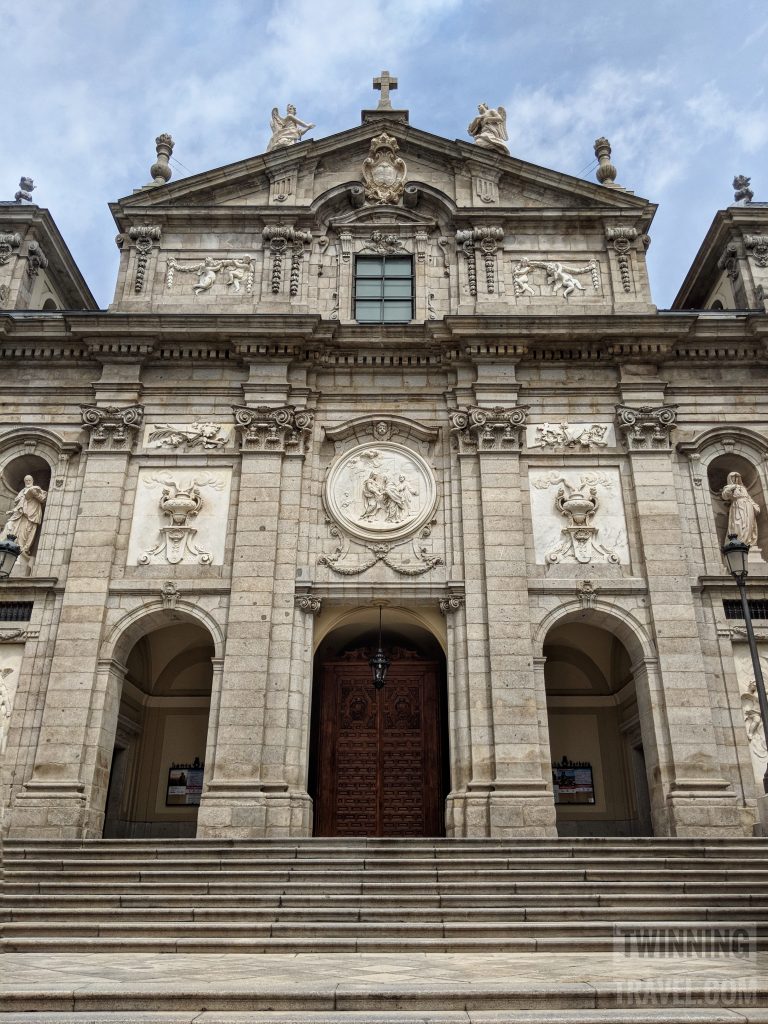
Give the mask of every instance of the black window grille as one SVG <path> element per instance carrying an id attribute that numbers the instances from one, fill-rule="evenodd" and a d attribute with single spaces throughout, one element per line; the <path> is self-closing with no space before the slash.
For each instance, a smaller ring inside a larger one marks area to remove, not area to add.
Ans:
<path id="1" fill-rule="evenodd" d="M 33 602 L 18 602 L 0 601 L 0 621 L 9 622 L 25 622 L 30 620 L 33 606 Z"/>
<path id="2" fill-rule="evenodd" d="M 748 603 L 750 615 L 753 619 L 768 619 L 768 600 L 762 599 L 749 599 Z M 728 599 L 723 599 L 723 605 L 726 619 L 731 620 L 743 620 L 743 612 L 740 600 Z"/>

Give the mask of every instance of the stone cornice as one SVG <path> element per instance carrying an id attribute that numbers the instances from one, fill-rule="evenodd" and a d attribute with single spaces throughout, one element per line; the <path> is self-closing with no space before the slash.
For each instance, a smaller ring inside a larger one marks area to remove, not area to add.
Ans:
<path id="1" fill-rule="evenodd" d="M 374 367 L 467 364 L 486 362 L 594 362 L 612 366 L 627 363 L 747 364 L 764 366 L 768 360 L 768 315 L 761 313 L 733 314 L 662 313 L 625 315 L 500 316 L 450 316 L 441 321 L 371 328 L 325 320 L 316 315 L 270 314 L 177 314 L 110 312 L 44 314 L 0 313 L 0 330 L 5 358 L 33 362 L 190 360 L 247 362 L 276 359 L 320 364 Z"/>

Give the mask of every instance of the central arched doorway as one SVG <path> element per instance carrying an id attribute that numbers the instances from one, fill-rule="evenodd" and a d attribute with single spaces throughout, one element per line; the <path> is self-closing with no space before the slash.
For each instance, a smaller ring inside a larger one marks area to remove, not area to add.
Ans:
<path id="1" fill-rule="evenodd" d="M 396 629 L 385 630 L 381 642 L 391 662 L 383 689 L 375 690 L 368 660 L 379 642 L 376 629 L 361 630 L 359 621 L 337 628 L 323 640 L 315 656 L 309 789 L 314 802 L 314 834 L 320 836 L 440 836 L 445 834 L 445 800 L 449 787 L 445 657 L 439 644 L 426 629 L 400 622 Z"/>

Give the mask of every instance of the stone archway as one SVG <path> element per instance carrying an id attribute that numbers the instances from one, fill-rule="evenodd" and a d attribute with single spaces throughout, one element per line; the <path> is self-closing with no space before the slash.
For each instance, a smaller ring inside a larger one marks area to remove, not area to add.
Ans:
<path id="1" fill-rule="evenodd" d="M 135 624 L 133 643 L 125 653 L 105 807 L 104 838 L 194 837 L 204 772 L 212 686 L 214 639 L 202 625 L 185 617 L 174 620 L 160 612 L 162 625 L 152 621 L 154 628 L 141 632 L 142 620 Z"/>
<path id="2" fill-rule="evenodd" d="M 445 834 L 445 799 L 449 790 L 448 734 L 445 655 L 431 632 L 387 610 L 390 625 L 383 631 L 383 646 L 391 662 L 383 690 L 374 689 L 368 659 L 378 643 L 377 630 L 355 616 L 326 635 L 315 656 L 310 757 L 309 790 L 314 802 L 314 834 L 326 836 L 440 836 Z"/>
<path id="3" fill-rule="evenodd" d="M 560 621 L 547 632 L 543 647 L 548 726 L 559 835 L 612 836 L 653 835 L 642 715 L 638 709 L 638 695 L 631 656 L 620 638 L 600 625 L 582 621 Z"/>

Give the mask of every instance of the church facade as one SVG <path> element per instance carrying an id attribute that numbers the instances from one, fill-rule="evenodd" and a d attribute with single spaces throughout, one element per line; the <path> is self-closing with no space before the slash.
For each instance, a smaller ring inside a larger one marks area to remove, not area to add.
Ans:
<path id="1" fill-rule="evenodd" d="M 597 184 L 525 163 L 505 151 L 504 112 L 481 105 L 468 142 L 446 140 L 414 127 L 387 96 L 385 77 L 380 102 L 351 130 L 310 142 L 295 110 L 273 114 L 273 146 L 263 156 L 170 182 L 171 137 L 160 136 L 152 184 L 113 204 L 121 258 L 114 302 L 99 311 L 47 211 L 21 203 L 0 204 L 0 317 L 5 371 L 0 433 L 0 481 L 22 551 L 10 576 L 0 582 L 4 834 L 15 837 L 501 836 L 749 835 L 758 821 L 765 750 L 737 592 L 719 552 L 729 530 L 750 538 L 750 584 L 759 641 L 768 572 L 767 205 L 743 201 L 718 214 L 671 311 L 657 311 L 645 266 L 655 206 L 619 185 L 606 139 L 596 141 Z"/>

